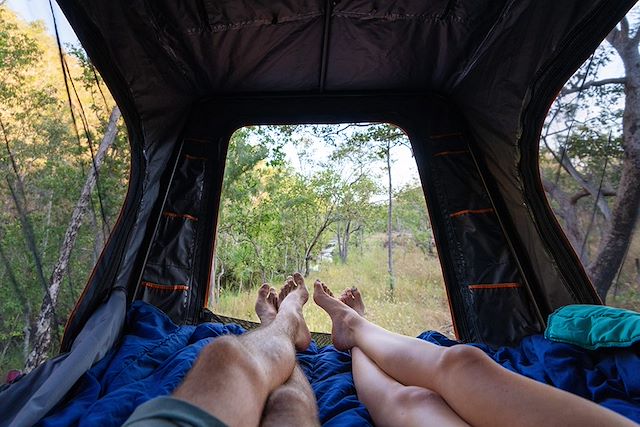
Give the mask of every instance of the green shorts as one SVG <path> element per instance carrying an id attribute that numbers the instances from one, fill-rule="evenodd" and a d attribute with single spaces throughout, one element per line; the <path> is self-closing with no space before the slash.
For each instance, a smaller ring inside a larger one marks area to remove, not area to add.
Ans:
<path id="1" fill-rule="evenodd" d="M 162 396 L 151 400 L 139 406 L 126 421 L 122 426 L 131 427 L 149 427 L 153 426 L 164 427 L 227 427 L 227 425 L 209 413 L 185 401 L 167 396 Z"/>

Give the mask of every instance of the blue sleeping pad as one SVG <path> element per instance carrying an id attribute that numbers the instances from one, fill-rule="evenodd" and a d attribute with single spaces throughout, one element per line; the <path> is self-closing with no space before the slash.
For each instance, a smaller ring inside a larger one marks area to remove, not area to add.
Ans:
<path id="1" fill-rule="evenodd" d="M 129 311 L 123 337 L 119 345 L 83 375 L 65 399 L 41 422 L 40 426 L 120 426 L 137 406 L 155 397 L 171 393 L 183 379 L 202 349 L 220 335 L 245 333 L 238 325 L 206 324 L 195 326 L 176 326 L 161 311 L 146 303 L 136 301 Z M 548 341 L 541 334 L 524 338 L 517 347 L 493 349 L 480 345 L 476 345 L 504 367 L 536 380 L 547 383 L 597 402 L 640 423 L 640 358 L 638 346 L 622 349 L 585 350 L 573 345 Z M 319 348 L 313 343 L 308 350 L 298 355 L 299 362 L 310 382 L 317 398 L 321 423 L 326 426 L 371 426 L 372 422 L 366 409 L 357 399 L 351 373 L 351 359 L 348 353 L 338 351 L 332 346 Z M 419 338 L 439 345 L 450 346 L 459 344 L 436 332 L 424 332 Z"/>

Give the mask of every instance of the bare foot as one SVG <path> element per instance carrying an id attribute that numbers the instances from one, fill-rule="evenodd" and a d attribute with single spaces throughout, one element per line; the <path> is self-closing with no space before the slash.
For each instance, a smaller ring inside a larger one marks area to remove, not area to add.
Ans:
<path id="1" fill-rule="evenodd" d="M 255 305 L 255 310 L 262 324 L 265 326 L 271 323 L 277 315 L 279 304 L 278 296 L 275 288 L 266 283 L 264 283 L 259 290 L 257 299 Z"/>
<path id="2" fill-rule="evenodd" d="M 279 292 L 278 296 L 278 300 L 279 304 L 282 303 L 282 302 L 291 291 L 296 288 L 297 284 L 294 281 L 292 276 L 288 276 L 285 281 Z"/>
<path id="3" fill-rule="evenodd" d="M 289 313 L 293 315 L 297 322 L 297 327 L 296 334 L 294 342 L 297 351 L 303 351 L 307 349 L 311 341 L 311 336 L 302 313 L 302 307 L 308 301 L 309 295 L 302 276 L 300 273 L 294 273 L 293 277 L 288 277 L 286 282 L 281 290 L 278 299 L 280 303 L 278 313 Z"/>
<path id="4" fill-rule="evenodd" d="M 360 291 L 356 287 L 352 287 L 344 290 L 339 299 L 342 302 L 354 310 L 359 315 L 364 317 L 365 313 L 365 306 Z"/>
<path id="5" fill-rule="evenodd" d="M 331 318 L 332 322 L 332 341 L 336 349 L 341 350 L 346 350 L 355 346 L 355 342 L 352 330 L 352 325 L 360 320 L 361 316 L 351 307 L 333 296 L 330 290 L 320 280 L 316 280 L 314 284 L 314 294 L 313 296 L 315 303 L 325 310 Z"/>

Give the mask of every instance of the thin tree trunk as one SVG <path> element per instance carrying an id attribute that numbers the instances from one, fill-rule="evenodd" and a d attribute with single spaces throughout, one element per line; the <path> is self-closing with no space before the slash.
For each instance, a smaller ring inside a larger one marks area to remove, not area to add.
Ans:
<path id="1" fill-rule="evenodd" d="M 92 254 L 93 258 L 93 264 L 96 263 L 103 248 L 105 239 L 104 238 L 103 227 L 98 225 L 98 220 L 93 202 L 91 200 L 88 207 L 91 209 L 88 209 L 90 213 L 89 218 L 91 227 L 93 228 L 95 235 Z"/>
<path id="2" fill-rule="evenodd" d="M 221 268 L 220 272 L 217 277 L 216 292 L 216 303 L 220 302 L 221 288 L 221 280 L 223 276 L 225 271 L 223 263 L 220 262 L 220 268 Z"/>
<path id="3" fill-rule="evenodd" d="M 348 220 L 346 225 L 345 228 L 343 239 L 342 247 L 340 253 L 341 260 L 343 264 L 346 264 L 348 255 L 348 248 L 351 232 L 351 220 Z"/>
<path id="4" fill-rule="evenodd" d="M 305 251 L 304 262 L 304 277 L 308 277 L 310 272 L 310 268 L 309 264 L 311 259 L 312 252 L 326 228 L 333 222 L 332 214 L 334 206 L 332 206 L 329 210 L 322 225 L 317 231 L 310 242 Z"/>
<path id="5" fill-rule="evenodd" d="M 24 314 L 24 324 L 23 331 L 24 335 L 23 346 L 23 361 L 26 361 L 28 357 L 30 348 L 31 336 L 32 325 L 31 324 L 31 310 L 30 305 L 28 309 Z"/>
<path id="6" fill-rule="evenodd" d="M 49 200 L 47 206 L 47 211 L 45 227 L 44 233 L 44 237 L 42 243 L 42 255 L 43 259 L 46 259 L 46 255 L 48 248 L 49 232 L 51 225 L 52 201 L 53 203 L 53 191 L 49 191 Z"/>
<path id="7" fill-rule="evenodd" d="M 0 128 L 2 129 L 6 150 L 8 154 L 15 177 L 17 192 L 15 191 L 7 175 L 6 179 L 21 225 L 22 232 L 34 262 L 37 274 L 44 292 L 44 299 L 51 302 L 51 298 L 44 274 L 42 259 L 38 250 L 32 224 L 27 212 L 27 200 L 23 181 L 18 169 L 17 163 L 10 147 L 9 141 L 6 129 L 0 119 Z M 57 338 L 57 317 L 54 306 L 51 315 L 52 320 L 55 326 L 55 332 Z"/>
<path id="8" fill-rule="evenodd" d="M 46 360 L 51 346 L 51 333 L 53 313 L 57 303 L 61 285 L 69 260 L 71 252 L 90 199 L 91 193 L 95 186 L 98 172 L 107 151 L 115 139 L 117 132 L 117 123 L 120 117 L 120 110 L 116 106 L 111 113 L 105 133 L 95 156 L 93 166 L 89 171 L 80 196 L 71 216 L 71 220 L 64 236 L 58 260 L 54 266 L 48 290 L 49 298 L 43 301 L 36 325 L 33 348 L 26 362 L 25 371 L 30 371 Z"/>
<path id="9" fill-rule="evenodd" d="M 342 261 L 342 241 L 340 228 L 339 224 L 337 224 L 336 229 L 336 234 L 337 244 L 340 258 Z"/>
<path id="10" fill-rule="evenodd" d="M 395 283 L 393 270 L 392 249 L 392 196 L 393 192 L 392 187 L 391 162 L 390 155 L 390 142 L 387 142 L 386 155 L 388 178 L 388 218 L 387 222 L 388 232 L 388 275 L 390 291 L 392 295 L 395 287 Z"/>
<path id="11" fill-rule="evenodd" d="M 16 277 L 12 267 L 5 253 L 1 244 L 0 245 L 0 257 L 5 266 L 5 270 L 9 278 L 9 282 L 13 288 L 15 294 L 23 309 L 24 321 L 24 326 L 23 331 L 24 335 L 23 348 L 23 361 L 27 359 L 30 346 L 31 326 L 31 305 L 29 301 L 26 297 Z"/>
<path id="12" fill-rule="evenodd" d="M 5 357 L 7 352 L 11 345 L 13 340 L 13 336 L 10 336 L 7 340 L 5 345 L 1 353 L 0 354 L 0 366 L 3 366 Z M 15 327 L 15 325 L 18 321 L 20 315 L 18 315 L 13 322 L 11 322 L 10 326 L 9 326 L 11 330 Z"/>
<path id="13" fill-rule="evenodd" d="M 581 248 L 584 237 L 583 229 L 579 223 L 577 213 L 577 205 L 572 201 L 576 198 L 571 197 L 556 184 L 550 180 L 543 178 L 543 186 L 548 195 L 557 202 L 559 208 L 556 212 L 564 221 L 564 230 L 566 235 L 573 247 L 575 252 L 581 257 L 581 261 L 586 265 L 588 262 L 588 252 L 581 254 Z"/>

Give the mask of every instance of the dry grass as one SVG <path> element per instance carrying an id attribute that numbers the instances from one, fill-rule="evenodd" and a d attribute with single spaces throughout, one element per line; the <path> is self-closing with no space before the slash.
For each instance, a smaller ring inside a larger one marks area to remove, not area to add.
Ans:
<path id="1" fill-rule="evenodd" d="M 382 237 L 376 236 L 368 241 L 365 250 L 353 249 L 347 264 L 323 264 L 320 271 L 311 273 L 307 281 L 311 290 L 311 284 L 317 277 L 326 283 L 334 292 L 339 293 L 346 287 L 357 286 L 363 294 L 367 308 L 367 317 L 377 324 L 389 330 L 414 337 L 424 330 L 433 329 L 452 335 L 452 324 L 438 258 L 425 256 L 419 249 L 412 246 L 400 246 L 394 249 L 395 290 L 391 299 L 389 292 L 387 269 L 386 249 L 382 245 Z M 257 321 L 253 306 L 259 284 L 255 283 L 250 291 L 235 293 L 223 293 L 217 306 L 212 307 L 214 311 L 223 315 Z M 324 311 L 311 302 L 305 306 L 304 315 L 311 330 L 321 332 L 329 332 L 331 328 L 330 320 Z"/>

